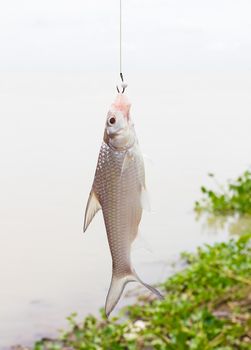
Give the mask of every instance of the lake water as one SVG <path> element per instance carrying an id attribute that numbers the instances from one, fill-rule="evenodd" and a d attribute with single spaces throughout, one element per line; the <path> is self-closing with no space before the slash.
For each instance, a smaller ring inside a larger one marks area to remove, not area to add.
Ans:
<path id="1" fill-rule="evenodd" d="M 77 310 L 80 319 L 89 313 L 98 314 L 98 309 L 104 305 L 111 277 L 111 261 L 102 216 L 100 212 L 84 235 L 82 231 L 83 217 L 87 198 L 92 182 L 103 131 L 106 112 L 115 96 L 114 77 L 108 74 L 72 73 L 0 73 L 0 159 L 1 163 L 0 182 L 0 239 L 0 350 L 17 343 L 30 344 L 37 338 L 56 335 L 58 329 L 66 326 L 65 317 Z M 193 211 L 193 202 L 200 197 L 201 184 L 216 186 L 207 176 L 207 172 L 214 172 L 219 180 L 223 182 L 238 175 L 250 165 L 251 144 L 250 140 L 251 120 L 251 74 L 236 72 L 214 72 L 206 74 L 200 72 L 180 73 L 158 72 L 147 77 L 136 73 L 130 80 L 128 93 L 133 105 L 132 113 L 142 150 L 152 161 L 146 161 L 148 185 L 151 199 L 152 213 L 144 213 L 141 226 L 141 233 L 147 240 L 150 251 L 143 249 L 134 249 L 133 256 L 136 269 L 144 281 L 153 283 L 160 282 L 173 271 L 169 263 L 176 260 L 182 250 L 194 251 L 198 245 L 224 240 L 228 237 L 227 230 L 206 229 L 202 221 L 196 221 Z M 124 305 L 127 301 L 123 299 L 118 306 Z"/>

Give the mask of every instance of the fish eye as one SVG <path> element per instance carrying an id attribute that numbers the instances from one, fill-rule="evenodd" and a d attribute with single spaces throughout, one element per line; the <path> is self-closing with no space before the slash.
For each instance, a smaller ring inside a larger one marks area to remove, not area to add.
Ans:
<path id="1" fill-rule="evenodd" d="M 109 119 L 109 123 L 113 125 L 114 123 L 115 125 L 116 119 L 113 117 L 112 117 Z"/>

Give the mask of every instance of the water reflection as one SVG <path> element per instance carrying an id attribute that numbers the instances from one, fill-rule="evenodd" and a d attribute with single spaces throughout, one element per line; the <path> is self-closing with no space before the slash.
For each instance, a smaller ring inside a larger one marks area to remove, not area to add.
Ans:
<path id="1" fill-rule="evenodd" d="M 251 215 L 247 214 L 243 215 L 237 214 L 230 216 L 217 215 L 210 213 L 201 213 L 196 215 L 196 221 L 200 221 L 202 223 L 203 231 L 205 232 L 218 234 L 221 231 L 228 231 L 230 235 L 242 235 L 251 232 Z"/>

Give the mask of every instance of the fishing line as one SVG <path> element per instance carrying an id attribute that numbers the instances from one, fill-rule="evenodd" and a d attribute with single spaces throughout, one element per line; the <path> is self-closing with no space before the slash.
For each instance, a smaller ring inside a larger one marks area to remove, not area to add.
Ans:
<path id="1" fill-rule="evenodd" d="M 122 66 L 122 0 L 120 0 L 120 12 L 119 29 L 119 33 L 120 33 L 119 38 L 119 42 L 120 52 L 119 50 L 120 58 L 120 75 L 123 82 Z"/>
<path id="2" fill-rule="evenodd" d="M 118 93 L 122 93 L 123 94 L 128 84 L 124 83 L 124 77 L 122 71 L 122 0 L 119 0 L 119 63 L 120 77 L 122 82 L 121 87 L 122 87 L 122 91 L 119 90 L 118 86 L 116 86 Z"/>

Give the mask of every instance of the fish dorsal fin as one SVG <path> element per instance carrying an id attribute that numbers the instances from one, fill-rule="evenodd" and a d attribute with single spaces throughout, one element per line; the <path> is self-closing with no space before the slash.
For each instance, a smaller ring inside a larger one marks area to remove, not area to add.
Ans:
<path id="1" fill-rule="evenodd" d="M 84 232 L 86 231 L 90 223 L 94 217 L 97 212 L 101 209 L 101 206 L 97 197 L 97 196 L 93 189 L 90 193 L 87 204 L 85 213 L 84 226 Z"/>
<path id="2" fill-rule="evenodd" d="M 141 191 L 141 198 L 140 196 L 141 207 L 142 209 L 147 211 L 150 212 L 151 210 L 150 200 L 148 192 L 145 186 L 142 186 Z"/>

